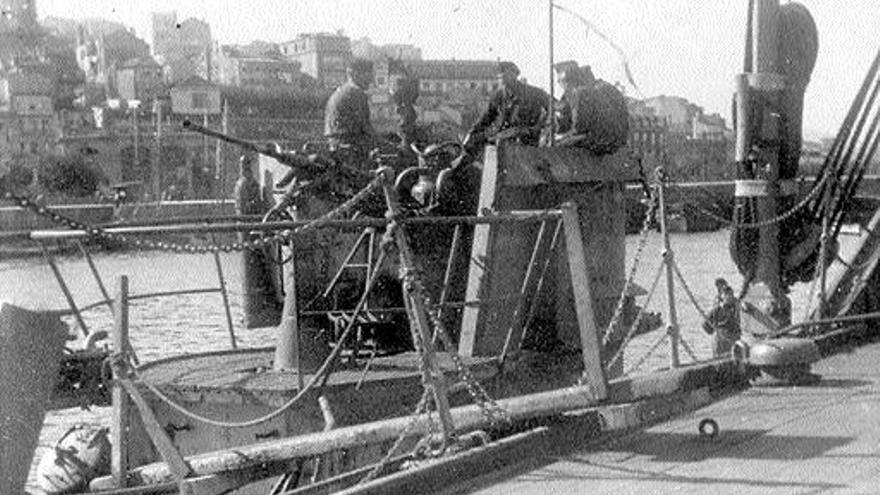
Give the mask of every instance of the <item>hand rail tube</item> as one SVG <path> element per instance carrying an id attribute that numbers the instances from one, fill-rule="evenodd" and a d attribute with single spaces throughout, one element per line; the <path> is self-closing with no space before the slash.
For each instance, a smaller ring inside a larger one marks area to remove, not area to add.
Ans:
<path id="1" fill-rule="evenodd" d="M 254 222 L 226 223 L 205 225 L 193 224 L 158 226 L 110 227 L 102 229 L 108 234 L 131 235 L 218 233 L 227 233 L 294 229 L 307 225 L 311 221 L 274 221 L 272 222 Z M 557 209 L 537 214 L 525 213 L 500 214 L 481 217 L 463 216 L 437 217 L 419 217 L 398 219 L 397 222 L 402 225 L 457 224 L 472 225 L 510 223 L 537 223 L 551 219 L 559 218 L 561 214 Z M 327 220 L 314 228 L 324 228 L 353 229 L 369 227 L 384 228 L 389 220 L 382 218 L 358 218 L 351 220 Z M 29 233 L 32 240 L 76 239 L 91 236 L 84 230 L 36 230 Z"/>

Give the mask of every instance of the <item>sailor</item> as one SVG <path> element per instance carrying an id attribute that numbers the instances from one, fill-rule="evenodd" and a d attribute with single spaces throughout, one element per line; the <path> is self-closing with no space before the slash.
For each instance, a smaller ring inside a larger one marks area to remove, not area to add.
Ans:
<path id="1" fill-rule="evenodd" d="M 324 134 L 328 141 L 330 151 L 339 156 L 348 164 L 367 168 L 366 162 L 371 149 L 376 142 L 376 134 L 371 122 L 368 96 L 366 92 L 374 77 L 372 61 L 356 58 L 350 62 L 347 71 L 347 81 L 330 96 L 325 109 L 325 127 Z"/>
<path id="2" fill-rule="evenodd" d="M 250 153 L 243 153 L 239 160 L 239 178 L 236 183 L 234 188 L 235 208 L 236 214 L 243 215 L 264 214 L 267 208 L 262 196 L 260 185 L 256 180 L 253 174 L 254 155 Z"/>
<path id="3" fill-rule="evenodd" d="M 549 96 L 542 90 L 518 80 L 519 70 L 514 62 L 505 61 L 498 63 L 498 73 L 497 77 L 501 87 L 492 95 L 487 109 L 471 129 L 466 140 L 466 146 L 473 152 L 487 137 L 486 133 L 491 127 L 496 138 L 505 137 L 526 145 L 537 145 L 543 125 L 549 112 Z"/>
<path id="4" fill-rule="evenodd" d="M 733 288 L 722 278 L 718 278 L 715 282 L 717 293 L 714 306 L 707 316 L 702 326 L 705 332 L 714 336 L 714 357 L 728 357 L 734 344 L 741 336 L 739 302 L 735 296 Z"/>
<path id="5" fill-rule="evenodd" d="M 579 69 L 577 62 L 570 60 L 569 61 L 561 62 L 554 66 L 557 77 L 557 81 L 562 91 L 562 95 L 556 107 L 556 132 L 562 134 L 569 132 L 572 127 L 572 112 L 577 102 L 576 98 L 579 92 L 578 89 L 583 87 L 583 76 L 584 72 Z"/>
<path id="6" fill-rule="evenodd" d="M 574 146 L 586 149 L 598 156 L 614 153 L 626 144 L 629 131 L 629 117 L 625 98 L 622 93 L 616 86 L 596 78 L 589 66 L 578 67 L 574 61 L 557 64 L 556 68 L 560 84 L 564 90 L 557 118 L 557 144 L 561 146 Z"/>

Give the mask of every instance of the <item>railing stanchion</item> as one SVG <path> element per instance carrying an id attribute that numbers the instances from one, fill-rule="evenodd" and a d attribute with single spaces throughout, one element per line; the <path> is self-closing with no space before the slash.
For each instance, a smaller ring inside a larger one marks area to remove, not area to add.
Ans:
<path id="1" fill-rule="evenodd" d="M 665 266 L 666 272 L 667 302 L 669 314 L 669 323 L 666 328 L 670 338 L 671 361 L 671 365 L 674 369 L 680 366 L 680 361 L 678 349 L 679 339 L 679 328 L 675 303 L 674 282 L 674 256 L 670 242 L 666 213 L 665 190 L 665 174 L 663 168 L 658 168 L 657 173 L 657 181 L 659 208 L 659 216 L 664 248 L 663 255 L 663 262 Z"/>
<path id="2" fill-rule="evenodd" d="M 101 292 L 108 307 L 112 309 L 113 301 L 103 282 L 92 257 L 81 241 L 77 238 L 76 245 L 85 258 L 98 287 Z"/>
<path id="3" fill-rule="evenodd" d="M 82 331 L 84 337 L 88 337 L 90 333 L 86 325 L 70 291 L 53 257 L 42 242 L 37 241 L 44 257 L 49 265 L 76 320 Z"/>
<path id="4" fill-rule="evenodd" d="M 126 488 L 128 465 L 128 439 L 129 413 L 131 406 L 130 398 L 124 388 L 118 382 L 113 384 L 112 391 L 111 447 L 111 473 L 116 488 Z M 124 351 L 130 348 L 128 331 L 129 333 L 128 279 L 125 275 L 119 278 L 119 288 L 116 301 L 114 305 L 114 317 L 115 321 L 112 338 L 113 345 L 117 360 L 121 360 Z M 114 373 L 120 373 L 126 368 L 120 365 L 120 361 L 115 361 L 113 368 Z"/>
<path id="5" fill-rule="evenodd" d="M 445 306 L 448 300 L 449 294 L 449 288 L 451 281 L 455 261 L 460 247 L 462 235 L 462 224 L 456 224 L 454 230 L 446 265 L 443 284 L 438 303 L 438 312 L 437 317 L 439 321 L 443 321 L 442 317 L 445 311 Z M 438 336 L 435 333 L 433 340 L 436 344 Z"/>
<path id="6" fill-rule="evenodd" d="M 224 307 L 226 320 L 232 349 L 237 349 L 237 345 L 227 290 L 220 257 L 218 252 L 214 250 L 213 255 L 220 285 L 219 287 Z M 215 242 L 213 234 L 211 237 L 213 243 Z"/>

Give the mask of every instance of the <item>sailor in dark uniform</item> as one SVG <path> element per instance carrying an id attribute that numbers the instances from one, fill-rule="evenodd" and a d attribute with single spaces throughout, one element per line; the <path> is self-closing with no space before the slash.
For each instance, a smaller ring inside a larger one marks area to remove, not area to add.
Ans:
<path id="1" fill-rule="evenodd" d="M 715 300 L 715 305 L 708 314 L 706 319 L 703 323 L 703 328 L 706 333 L 714 336 L 714 357 L 728 357 L 735 342 L 741 337 L 739 302 L 735 296 L 733 288 L 722 278 L 718 278 L 715 282 L 718 293 Z"/>
<path id="2" fill-rule="evenodd" d="M 503 136 L 526 145 L 538 145 L 541 133 L 549 111 L 549 97 L 543 90 L 517 80 L 520 71 L 514 63 L 505 61 L 498 64 L 498 79 L 502 87 L 492 95 L 487 109 L 470 130 L 468 144 L 472 147 L 477 146 L 486 139 L 489 129 L 498 138 Z"/>
<path id="3" fill-rule="evenodd" d="M 563 92 L 561 97 L 557 104 L 556 113 L 556 132 L 561 134 L 569 132 L 572 128 L 572 121 L 573 111 L 577 104 L 577 98 L 580 88 L 584 86 L 583 73 L 575 61 L 567 61 L 558 63 L 554 66 L 557 76 L 557 81 Z"/>
<path id="4" fill-rule="evenodd" d="M 355 166 L 365 167 L 370 151 L 376 142 L 375 132 L 370 119 L 369 99 L 366 92 L 373 78 L 373 63 L 363 59 L 354 59 L 349 65 L 347 72 L 348 80 L 333 93 L 327 103 L 325 113 L 325 128 L 324 133 L 331 151 L 341 157 L 345 162 Z"/>

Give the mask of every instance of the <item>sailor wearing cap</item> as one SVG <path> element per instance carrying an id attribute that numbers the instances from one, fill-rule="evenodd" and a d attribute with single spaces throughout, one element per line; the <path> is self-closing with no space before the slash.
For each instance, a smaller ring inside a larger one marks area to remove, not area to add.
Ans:
<path id="1" fill-rule="evenodd" d="M 505 136 L 525 145 L 538 145 L 541 131 L 549 111 L 549 96 L 542 90 L 518 80 L 520 70 L 513 62 L 503 61 L 498 64 L 498 80 L 501 88 L 492 95 L 487 109 L 471 129 L 469 136 L 470 144 L 478 144 L 488 135 Z"/>
<path id="2" fill-rule="evenodd" d="M 741 333 L 739 303 L 732 288 L 724 278 L 717 278 L 715 282 L 717 293 L 714 306 L 707 316 L 702 326 L 705 332 L 714 336 L 714 357 L 724 357 L 729 356 L 734 343 L 741 337 Z"/>
<path id="3" fill-rule="evenodd" d="M 327 103 L 325 111 L 325 127 L 324 134 L 328 141 L 331 151 L 344 153 L 359 166 L 365 164 L 371 148 L 375 142 L 375 132 L 370 119 L 369 99 L 366 92 L 373 79 L 373 65 L 371 61 L 362 59 L 354 59 L 349 64 L 347 71 L 347 81 L 332 94 Z"/>

